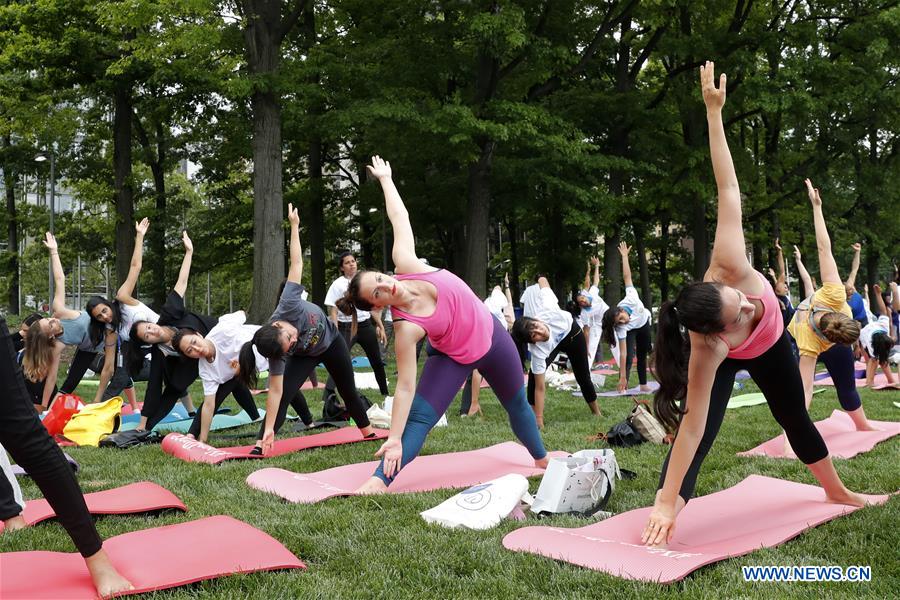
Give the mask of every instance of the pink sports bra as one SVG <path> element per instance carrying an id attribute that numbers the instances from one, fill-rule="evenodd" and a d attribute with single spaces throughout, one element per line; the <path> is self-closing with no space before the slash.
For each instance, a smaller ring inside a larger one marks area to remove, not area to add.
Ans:
<path id="1" fill-rule="evenodd" d="M 487 307 L 474 293 L 465 282 L 451 272 L 443 269 L 425 273 L 398 274 L 394 277 L 399 280 L 417 280 L 426 281 L 434 285 L 437 291 L 436 307 L 433 313 L 427 317 L 412 315 L 392 307 L 394 318 L 402 318 L 418 325 L 424 329 L 432 346 L 460 364 L 471 364 L 480 359 L 490 350 L 493 332 L 493 317 Z"/>
<path id="2" fill-rule="evenodd" d="M 729 348 L 728 358 L 747 360 L 755 358 L 761 355 L 769 349 L 779 340 L 784 330 L 784 323 L 780 312 L 778 300 L 770 283 L 760 272 L 755 271 L 764 284 L 764 291 L 760 296 L 747 294 L 747 298 L 758 300 L 763 304 L 763 316 L 745 341 L 735 348 Z M 728 345 L 727 341 L 719 334 L 720 339 Z"/>

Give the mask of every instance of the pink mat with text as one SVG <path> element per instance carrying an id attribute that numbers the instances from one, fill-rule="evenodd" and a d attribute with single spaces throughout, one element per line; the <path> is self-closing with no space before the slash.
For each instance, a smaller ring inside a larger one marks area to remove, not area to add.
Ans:
<path id="1" fill-rule="evenodd" d="M 851 458 L 856 455 L 871 450 L 875 445 L 896 435 L 900 434 L 900 422 L 880 421 L 869 421 L 878 431 L 857 431 L 850 416 L 839 410 L 835 410 L 829 418 L 814 423 L 824 439 L 830 455 L 834 458 Z M 796 458 L 796 455 L 784 455 L 784 433 L 752 449 L 738 453 L 738 456 L 767 456 L 773 458 Z"/>
<path id="2" fill-rule="evenodd" d="M 104 548 L 118 571 L 134 585 L 135 589 L 124 594 L 130 595 L 171 588 L 234 574 L 283 569 L 305 569 L 305 565 L 279 542 L 264 532 L 229 516 L 215 516 L 189 522 L 122 534 L 105 540 Z M 44 599 L 68 600 L 95 599 L 97 595 L 83 558 L 77 553 L 38 551 L 0 553 L 0 597 L 19 600 Z"/>
<path id="3" fill-rule="evenodd" d="M 217 448 L 177 433 L 170 433 L 163 440 L 161 445 L 164 452 L 188 462 L 198 462 L 210 464 L 218 464 L 226 460 L 267 458 L 310 449 L 366 441 L 378 441 L 386 438 L 388 434 L 387 430 L 374 429 L 374 437 L 364 438 L 357 427 L 347 427 L 321 433 L 277 440 L 272 450 L 264 456 L 249 454 L 254 445 Z"/>
<path id="4" fill-rule="evenodd" d="M 629 511 L 581 528 L 567 528 L 542 526 L 521 528 L 505 536 L 502 543 L 507 549 L 536 554 L 610 574 L 624 579 L 663 583 L 679 581 L 700 567 L 729 558 L 745 555 L 760 548 L 777 546 L 797 536 L 807 529 L 860 509 L 853 507 L 826 503 L 824 493 L 820 487 L 756 475 L 751 475 L 733 487 L 705 496 L 692 499 L 678 517 L 675 536 L 666 548 L 644 546 L 639 539 L 652 509 L 648 507 Z M 865 495 L 872 504 L 882 504 L 888 499 L 888 495 Z"/>
<path id="5" fill-rule="evenodd" d="M 529 477 L 542 474 L 544 470 L 534 466 L 534 460 L 523 446 L 515 442 L 504 442 L 483 449 L 418 457 L 404 468 L 389 487 L 391 493 L 417 492 L 448 488 L 464 488 L 512 473 L 516 473 Z M 251 487 L 274 494 L 294 503 L 314 503 L 337 496 L 353 496 L 355 490 L 372 476 L 379 462 L 374 461 L 347 465 L 312 473 L 298 473 L 276 468 L 261 469 L 249 475 L 246 481 Z M 569 456 L 564 452 L 551 452 L 549 456 L 560 457 Z"/>

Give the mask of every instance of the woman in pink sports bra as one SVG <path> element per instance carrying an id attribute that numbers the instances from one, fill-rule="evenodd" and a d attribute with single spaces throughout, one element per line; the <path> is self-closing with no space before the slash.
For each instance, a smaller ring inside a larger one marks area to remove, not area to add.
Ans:
<path id="1" fill-rule="evenodd" d="M 654 370 L 661 387 L 654 400 L 656 414 L 670 431 L 677 431 L 677 437 L 663 466 L 655 502 L 640 539 L 648 545 L 666 544 L 672 537 L 677 515 L 691 497 L 702 461 L 711 447 L 722 422 L 737 371 L 746 368 L 763 393 L 776 420 L 782 426 L 798 457 L 805 463 L 822 486 L 829 502 L 862 506 L 862 498 L 845 487 L 836 472 L 823 439 L 811 421 L 805 407 L 803 385 L 773 290 L 763 276 L 752 268 L 746 257 L 739 187 L 724 130 L 722 113 L 726 92 L 726 76 L 722 74 L 717 89 L 712 61 L 700 68 L 701 89 L 707 110 L 711 158 L 718 191 L 718 218 L 711 262 L 702 282 L 685 286 L 674 301 L 664 303 L 660 308 Z"/>
<path id="2" fill-rule="evenodd" d="M 337 308 L 347 315 L 356 315 L 356 308 L 368 311 L 390 305 L 394 321 L 394 333 L 398 372 L 389 437 L 376 454 L 383 459 L 372 476 L 357 493 L 380 493 L 385 491 L 400 470 L 417 456 L 428 433 L 442 416 L 473 369 L 477 369 L 489 383 L 508 414 L 513 432 L 528 450 L 538 467 L 545 467 L 548 459 L 533 412 L 527 402 L 518 351 L 509 334 L 467 284 L 451 272 L 426 265 L 415 254 L 414 238 L 407 211 L 393 182 L 390 164 L 375 155 L 367 171 L 381 183 L 394 235 L 392 255 L 397 275 L 393 277 L 373 271 L 360 271 L 351 279 L 346 295 L 336 302 Z M 426 336 L 431 344 L 417 390 L 416 383 L 416 343 Z"/>

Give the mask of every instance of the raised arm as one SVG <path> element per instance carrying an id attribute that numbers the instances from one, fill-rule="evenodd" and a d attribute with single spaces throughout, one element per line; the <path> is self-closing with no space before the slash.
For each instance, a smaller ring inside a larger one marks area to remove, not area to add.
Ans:
<path id="1" fill-rule="evenodd" d="M 633 287 L 632 273 L 630 267 L 629 258 L 628 256 L 630 249 L 625 242 L 621 242 L 618 247 L 622 260 L 622 268 L 623 280 L 626 287 Z"/>
<path id="2" fill-rule="evenodd" d="M 716 231 L 711 259 L 710 271 L 726 272 L 728 278 L 733 280 L 746 277 L 752 268 L 747 258 L 742 222 L 742 212 L 740 190 L 731 155 L 725 133 L 722 112 L 726 96 L 726 74 L 721 74 L 718 88 L 716 87 L 713 62 L 708 61 L 700 69 L 700 75 L 703 98 L 706 106 L 709 135 L 710 155 L 718 192 L 718 215 Z"/>
<path id="3" fill-rule="evenodd" d="M 183 298 L 185 296 L 191 267 L 193 248 L 192 242 L 186 231 L 182 231 L 182 239 L 185 251 L 177 281 L 174 287 L 174 291 Z"/>
<path id="4" fill-rule="evenodd" d="M 837 266 L 831 251 L 831 243 L 823 214 L 821 197 L 818 189 L 814 188 L 810 180 L 806 178 L 805 182 L 810 200 L 812 205 L 821 279 L 823 284 L 828 283 L 842 283 L 838 271 Z"/>
<path id="5" fill-rule="evenodd" d="M 64 319 L 72 319 L 78 316 L 78 311 L 69 308 L 65 306 L 65 277 L 62 265 L 59 256 L 58 245 L 55 238 L 51 233 L 47 232 L 43 242 L 49 251 L 54 283 L 54 296 L 51 302 L 51 311 L 57 318 Z"/>
<path id="6" fill-rule="evenodd" d="M 508 273 L 504 273 L 504 282 L 505 294 L 507 302 L 503 310 L 504 317 L 506 321 L 507 329 L 511 328 L 515 320 L 513 300 L 509 284 L 509 278 Z"/>
<path id="7" fill-rule="evenodd" d="M 900 312 L 900 291 L 898 291 L 898 282 L 890 282 L 891 294 L 891 301 L 892 309 L 896 312 Z"/>
<path id="8" fill-rule="evenodd" d="M 803 289 L 801 290 L 804 298 L 806 298 L 814 294 L 815 290 L 810 276 L 801 259 L 801 253 L 798 247 L 794 244 L 794 256 L 798 272 L 798 276 L 802 283 Z"/>
<path id="9" fill-rule="evenodd" d="M 877 284 L 873 287 L 876 300 L 876 307 L 878 311 L 879 316 L 884 315 L 890 316 L 882 295 L 882 288 Z"/>
<path id="10" fill-rule="evenodd" d="M 590 286 L 590 279 L 591 265 L 590 261 L 588 261 L 585 274 L 582 288 L 585 290 L 588 290 Z"/>
<path id="11" fill-rule="evenodd" d="M 149 219 L 143 218 L 140 223 L 136 223 L 136 229 L 135 244 L 131 260 L 128 274 L 125 280 L 117 291 L 116 295 L 116 299 L 125 304 L 132 306 L 137 305 L 138 301 L 133 297 L 134 289 L 137 283 L 142 267 L 142 263 L 143 243 L 145 235 L 149 227 Z"/>
<path id="12" fill-rule="evenodd" d="M 857 242 L 852 245 L 854 252 L 854 256 L 852 260 L 851 270 L 845 283 L 845 285 L 855 288 L 855 282 L 860 264 L 860 260 L 861 244 Z"/>
<path id="13" fill-rule="evenodd" d="M 392 226 L 394 241 L 392 252 L 392 258 L 395 265 L 395 273 L 415 273 L 435 270 L 421 262 L 416 255 L 414 237 L 409 219 L 409 214 L 392 179 L 392 174 L 390 163 L 377 156 L 373 156 L 371 165 L 367 166 L 369 174 L 380 182 L 385 199 L 385 209 Z"/>
<path id="14" fill-rule="evenodd" d="M 599 258 L 595 256 L 591 258 L 591 263 L 594 267 L 593 276 L 593 286 L 599 288 L 600 280 L 600 276 L 599 267 L 600 263 Z"/>
<path id="15" fill-rule="evenodd" d="M 775 246 L 777 254 L 777 259 L 778 271 L 776 281 L 776 283 L 784 283 L 786 280 L 786 267 L 784 259 L 782 247 L 781 247 L 779 238 L 775 238 Z"/>
<path id="16" fill-rule="evenodd" d="M 289 250 L 290 256 L 290 263 L 287 280 L 299 284 L 301 283 L 303 267 L 302 250 L 299 237 L 299 215 L 297 210 L 289 202 L 288 209 L 288 217 L 290 224 L 290 246 Z"/>

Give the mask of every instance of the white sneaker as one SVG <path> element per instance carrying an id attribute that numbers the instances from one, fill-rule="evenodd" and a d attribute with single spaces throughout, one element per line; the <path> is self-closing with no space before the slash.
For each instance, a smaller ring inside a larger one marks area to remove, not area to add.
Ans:
<path id="1" fill-rule="evenodd" d="M 439 427 L 446 426 L 449 424 L 447 419 L 446 414 L 443 414 L 435 425 L 435 427 Z"/>

